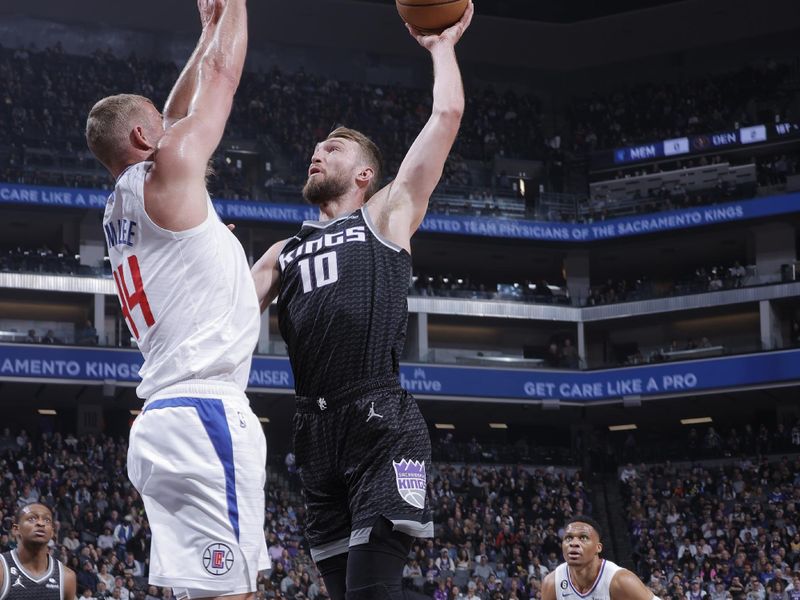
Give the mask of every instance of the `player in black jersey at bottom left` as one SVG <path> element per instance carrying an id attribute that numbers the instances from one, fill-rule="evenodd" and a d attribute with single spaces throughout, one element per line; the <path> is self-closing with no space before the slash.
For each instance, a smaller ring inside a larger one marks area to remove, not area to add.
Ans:
<path id="1" fill-rule="evenodd" d="M 38 503 L 32 503 L 19 508 L 15 514 L 12 533 L 18 544 L 16 548 L 0 555 L 0 600 L 75 600 L 77 595 L 76 576 L 73 571 L 50 556 L 49 551 L 49 544 L 54 535 L 52 511 L 45 505 Z"/>

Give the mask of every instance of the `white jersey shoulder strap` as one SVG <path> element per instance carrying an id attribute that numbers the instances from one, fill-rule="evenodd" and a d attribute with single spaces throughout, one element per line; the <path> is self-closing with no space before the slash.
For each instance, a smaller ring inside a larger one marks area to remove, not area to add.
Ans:
<path id="1" fill-rule="evenodd" d="M 2 574 L 2 585 L 0 585 L 0 600 L 3 600 L 7 596 L 10 585 L 10 571 L 5 555 L 0 554 L 0 574 Z"/>

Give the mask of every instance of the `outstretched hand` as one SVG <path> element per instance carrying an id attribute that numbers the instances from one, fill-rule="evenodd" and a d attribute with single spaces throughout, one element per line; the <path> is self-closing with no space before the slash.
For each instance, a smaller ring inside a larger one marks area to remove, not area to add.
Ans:
<path id="1" fill-rule="evenodd" d="M 201 24 L 204 29 L 213 23 L 217 22 L 224 8 L 225 0 L 197 0 L 198 10 L 200 14 Z"/>
<path id="2" fill-rule="evenodd" d="M 443 43 L 455 46 L 471 23 L 474 12 L 474 5 L 472 0 L 470 1 L 463 15 L 459 21 L 443 31 L 439 34 L 424 34 L 406 22 L 406 26 L 409 32 L 416 40 L 419 44 L 428 50 L 441 43 Z"/>

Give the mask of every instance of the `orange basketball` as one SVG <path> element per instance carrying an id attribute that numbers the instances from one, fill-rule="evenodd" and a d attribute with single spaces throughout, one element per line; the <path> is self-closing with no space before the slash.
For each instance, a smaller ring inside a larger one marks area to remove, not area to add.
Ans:
<path id="1" fill-rule="evenodd" d="M 468 0 L 395 0 L 398 11 L 405 22 L 410 24 L 421 32 L 426 34 L 439 33 L 459 20 L 463 15 L 468 5 Z"/>

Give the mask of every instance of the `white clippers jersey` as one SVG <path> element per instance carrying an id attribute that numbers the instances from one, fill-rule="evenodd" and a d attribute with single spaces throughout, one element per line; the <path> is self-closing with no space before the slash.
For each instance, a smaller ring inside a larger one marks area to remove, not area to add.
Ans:
<path id="1" fill-rule="evenodd" d="M 603 559 L 598 575 L 591 589 L 584 594 L 577 591 L 574 587 L 571 580 L 567 563 L 561 563 L 556 569 L 555 574 L 556 596 L 556 600 L 611 600 L 609 588 L 614 575 L 622 568 L 612 562 Z"/>
<path id="2" fill-rule="evenodd" d="M 188 380 L 213 380 L 235 383 L 243 392 L 247 386 L 252 355 L 258 339 L 260 324 L 260 310 L 254 284 L 243 249 L 236 238 L 219 219 L 209 198 L 207 220 L 199 226 L 183 232 L 170 232 L 153 223 L 144 210 L 144 180 L 153 162 L 143 162 L 131 166 L 120 176 L 106 206 L 103 223 L 113 275 L 124 317 L 145 359 L 140 372 L 142 382 L 137 389 L 138 396 L 145 399 L 167 386 Z"/>

